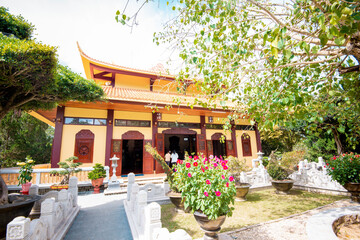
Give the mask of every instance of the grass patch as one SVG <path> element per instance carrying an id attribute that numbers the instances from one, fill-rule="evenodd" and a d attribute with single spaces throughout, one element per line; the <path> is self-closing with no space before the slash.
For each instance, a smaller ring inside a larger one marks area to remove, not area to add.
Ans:
<path id="1" fill-rule="evenodd" d="M 251 225 L 292 215 L 316 208 L 348 197 L 313 193 L 299 190 L 291 190 L 289 195 L 278 195 L 274 193 L 274 189 L 270 189 L 249 193 L 247 196 L 248 201 L 242 202 L 235 202 L 235 209 L 232 217 L 227 217 L 222 227 L 221 232 L 225 232 L 238 229 L 248 225 Z M 176 213 L 172 204 L 171 204 L 161 206 L 161 220 L 164 228 L 165 226 L 171 232 L 182 228 L 194 238 L 199 238 L 203 236 L 203 233 L 191 213 Z"/>

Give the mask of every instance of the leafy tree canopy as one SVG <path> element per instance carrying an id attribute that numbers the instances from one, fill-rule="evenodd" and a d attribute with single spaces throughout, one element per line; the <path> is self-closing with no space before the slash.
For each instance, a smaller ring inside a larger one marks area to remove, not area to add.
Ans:
<path id="1" fill-rule="evenodd" d="M 196 85 L 211 100 L 203 103 L 204 106 L 212 106 L 216 99 L 236 102 L 238 113 L 244 113 L 244 106 L 261 127 L 271 129 L 275 126 L 290 126 L 300 119 L 306 121 L 313 126 L 320 126 L 330 132 L 345 133 L 345 129 L 350 129 L 349 142 L 356 143 L 359 138 L 360 101 L 359 85 L 360 35 L 360 2 L 355 0 L 321 0 L 317 1 L 309 0 L 209 0 L 205 1 L 179 0 L 171 7 L 179 15 L 167 23 L 163 32 L 155 34 L 154 40 L 157 44 L 169 42 L 180 49 L 180 56 L 186 64 L 179 78 L 203 79 Z M 118 16 L 117 20 L 123 23 L 130 22 L 137 17 L 138 11 L 132 16 L 128 16 L 123 12 L 117 12 Z M 332 118 L 340 124 L 322 124 Z"/>
<path id="2" fill-rule="evenodd" d="M 30 39 L 34 29 L 34 26 L 23 18 L 22 16 L 17 16 L 11 15 L 5 7 L 0 7 L 0 31 L 4 33 L 5 34 L 11 34 L 21 39 Z"/>

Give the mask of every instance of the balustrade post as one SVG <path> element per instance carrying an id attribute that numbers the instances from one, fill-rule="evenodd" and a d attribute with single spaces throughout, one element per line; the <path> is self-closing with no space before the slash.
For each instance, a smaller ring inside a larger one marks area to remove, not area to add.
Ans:
<path id="1" fill-rule="evenodd" d="M 146 240 L 151 240 L 154 230 L 162 227 L 161 218 L 161 208 L 159 204 L 155 202 L 153 202 L 151 203 L 145 207 L 145 224 L 144 235 Z"/>
<path id="2" fill-rule="evenodd" d="M 17 217 L 10 222 L 7 226 L 7 234 L 6 239 L 9 240 L 24 240 L 29 238 L 30 230 L 30 219 L 22 216 L 21 217 Z"/>
<path id="3" fill-rule="evenodd" d="M 55 228 L 54 230 L 55 222 L 55 200 L 51 198 L 49 198 L 42 202 L 41 207 L 41 217 L 48 225 L 48 239 L 50 239 L 54 234 Z"/>
<path id="4" fill-rule="evenodd" d="M 138 193 L 137 200 L 137 209 L 138 209 L 136 218 L 139 226 L 141 230 L 142 229 L 144 225 L 144 214 L 145 208 L 147 204 L 147 192 L 143 190 L 142 190 Z"/>
<path id="5" fill-rule="evenodd" d="M 73 205 L 74 207 L 77 206 L 78 200 L 78 178 L 74 176 L 69 179 L 69 187 L 68 191 L 73 195 Z"/>

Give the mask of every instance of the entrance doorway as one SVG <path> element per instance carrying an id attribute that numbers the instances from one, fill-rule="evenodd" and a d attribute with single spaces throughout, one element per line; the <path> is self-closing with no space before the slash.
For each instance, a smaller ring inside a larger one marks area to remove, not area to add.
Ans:
<path id="1" fill-rule="evenodd" d="M 122 175 L 127 174 L 131 172 L 138 173 L 142 173 L 143 171 L 143 140 L 128 140 L 124 139 L 122 145 L 122 168 L 121 173 Z"/>
<path id="2" fill-rule="evenodd" d="M 169 151 L 173 151 L 174 150 L 178 153 L 179 157 L 179 159 L 184 159 L 185 153 L 186 152 L 190 155 L 196 155 L 197 150 L 196 147 L 196 134 L 165 134 L 165 153 Z"/>
<path id="3" fill-rule="evenodd" d="M 220 140 L 212 140 L 213 148 L 213 154 L 215 158 L 215 156 L 219 158 L 220 158 L 220 156 L 224 158 L 226 158 L 227 154 L 226 156 L 226 148 L 225 141 L 221 142 Z"/>

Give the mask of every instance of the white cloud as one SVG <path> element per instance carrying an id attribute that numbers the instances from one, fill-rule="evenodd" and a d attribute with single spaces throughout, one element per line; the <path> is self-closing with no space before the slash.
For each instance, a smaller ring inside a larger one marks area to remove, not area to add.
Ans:
<path id="1" fill-rule="evenodd" d="M 35 33 L 35 37 L 43 43 L 54 46 L 58 46 L 58 51 L 59 59 L 61 63 L 68 66 L 76 72 L 80 73 L 84 76 L 83 68 L 79 53 L 75 42 L 78 41 L 81 47 L 86 54 L 96 59 L 115 64 L 142 69 L 148 69 L 160 62 L 165 64 L 169 57 L 169 51 L 167 51 L 165 46 L 157 46 L 153 41 L 153 33 L 162 29 L 162 24 L 169 16 L 169 12 L 162 7 L 158 7 L 157 3 L 150 4 L 144 8 L 139 16 L 139 24 L 130 34 L 130 29 L 115 21 L 115 11 L 124 9 L 125 0 L 37 0 L 2 0 L 2 5 L 8 8 L 11 14 L 20 15 L 35 25 L 36 29 Z M 131 13 L 140 6 L 133 1 L 127 10 Z"/>

